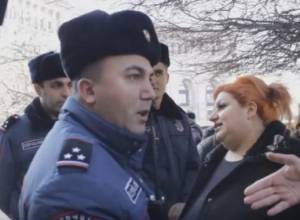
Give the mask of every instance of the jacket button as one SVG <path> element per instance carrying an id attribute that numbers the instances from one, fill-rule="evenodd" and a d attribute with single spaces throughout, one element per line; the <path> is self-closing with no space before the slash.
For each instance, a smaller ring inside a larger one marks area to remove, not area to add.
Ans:
<path id="1" fill-rule="evenodd" d="M 213 199 L 212 198 L 208 198 L 207 201 L 209 203 L 213 201 Z"/>
<path id="2" fill-rule="evenodd" d="M 151 201 L 155 201 L 156 197 L 155 199 L 155 195 L 150 195 L 150 199 Z"/>

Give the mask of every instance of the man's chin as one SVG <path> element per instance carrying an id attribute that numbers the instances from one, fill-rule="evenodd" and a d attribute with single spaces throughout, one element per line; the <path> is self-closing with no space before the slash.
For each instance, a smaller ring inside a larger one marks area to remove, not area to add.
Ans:
<path id="1" fill-rule="evenodd" d="M 146 127 L 145 124 L 139 124 L 141 125 L 137 125 L 132 127 L 128 129 L 129 131 L 135 134 L 139 134 L 137 135 L 141 134 L 144 134 L 145 132 Z"/>
<path id="2" fill-rule="evenodd" d="M 58 107 L 54 109 L 53 108 L 52 113 L 53 115 L 57 115 L 58 116 L 61 110 L 61 107 Z"/>
<path id="3" fill-rule="evenodd" d="M 159 99 L 159 95 L 155 94 L 157 95 L 155 96 L 152 103 L 154 103 L 158 101 Z"/>

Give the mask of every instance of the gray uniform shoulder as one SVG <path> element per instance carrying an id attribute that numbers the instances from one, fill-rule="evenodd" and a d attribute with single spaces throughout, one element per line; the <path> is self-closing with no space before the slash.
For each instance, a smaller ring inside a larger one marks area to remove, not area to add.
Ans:
<path id="1" fill-rule="evenodd" d="M 31 123 L 29 119 L 26 114 L 20 115 L 15 114 L 8 117 L 3 123 L 1 127 L 3 128 L 5 134 L 6 133 L 8 134 L 13 133 L 17 133 L 26 131 L 31 128 Z"/>
<path id="2" fill-rule="evenodd" d="M 1 128 L 5 131 L 7 131 L 9 129 L 19 121 L 20 117 L 18 114 L 14 114 L 10 116 L 3 122 L 3 125 L 2 123 Z"/>

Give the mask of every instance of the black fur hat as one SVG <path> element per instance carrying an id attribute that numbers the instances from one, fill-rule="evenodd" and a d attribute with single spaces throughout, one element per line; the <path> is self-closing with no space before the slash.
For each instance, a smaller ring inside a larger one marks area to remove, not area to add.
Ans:
<path id="1" fill-rule="evenodd" d="M 4 19 L 7 6 L 7 4 L 8 0 L 1 0 L 0 9 L 0 25 L 2 25 Z"/>
<path id="2" fill-rule="evenodd" d="M 63 77 L 67 77 L 63 70 L 61 63 L 59 54 L 51 51 L 40 55 L 32 59 L 28 64 L 31 76 L 32 83 L 38 83 L 55 78 Z"/>
<path id="3" fill-rule="evenodd" d="M 160 47 L 154 27 L 149 17 L 145 14 L 141 12 L 128 10 L 114 13 L 110 15 L 103 11 L 95 10 L 64 23 L 59 29 L 58 33 L 61 45 L 61 56 L 64 69 L 68 76 L 72 79 L 79 77 L 85 67 L 95 62 L 100 59 L 108 56 L 117 55 L 135 54 L 140 55 L 148 59 L 152 66 L 158 62 L 160 55 Z"/>
<path id="4" fill-rule="evenodd" d="M 163 43 L 160 43 L 161 49 L 161 51 L 160 62 L 164 63 L 168 68 L 170 65 L 169 51 L 168 46 Z"/>

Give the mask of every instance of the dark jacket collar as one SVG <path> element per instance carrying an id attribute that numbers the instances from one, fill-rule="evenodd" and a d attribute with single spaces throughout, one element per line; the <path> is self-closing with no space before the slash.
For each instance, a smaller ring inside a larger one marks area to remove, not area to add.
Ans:
<path id="1" fill-rule="evenodd" d="M 102 141 L 110 148 L 119 153 L 124 154 L 130 155 L 137 151 L 137 150 L 145 145 L 147 139 L 145 134 L 139 135 L 129 132 L 127 129 L 121 128 L 108 122 L 95 113 L 89 110 L 85 107 L 77 100 L 73 97 L 69 97 L 63 107 L 63 111 L 60 116 L 60 120 L 64 120 L 65 115 L 70 115 L 75 121 L 79 123 L 84 127 L 90 132 L 96 136 Z"/>
<path id="2" fill-rule="evenodd" d="M 26 107 L 25 112 L 25 113 L 31 122 L 33 128 L 37 129 L 44 128 L 51 129 L 53 126 L 55 122 L 55 120 L 53 120 L 45 110 L 41 104 L 40 101 L 41 100 L 37 97 Z"/>
<path id="3" fill-rule="evenodd" d="M 276 146 L 274 148 L 274 139 L 275 135 L 280 135 L 286 138 L 289 134 L 287 129 L 285 125 L 279 121 L 274 121 L 270 123 L 269 123 L 261 135 L 253 146 L 246 154 L 245 158 L 249 159 L 250 160 L 259 160 L 265 158 L 264 153 L 269 152 L 267 151 L 282 152 L 289 149 L 284 148 L 287 147 L 282 145 Z M 208 162 L 214 160 L 220 161 L 223 158 L 227 151 L 223 146 L 222 144 L 218 144 L 215 148 L 208 153 L 205 158 L 205 162 Z"/>
<path id="4" fill-rule="evenodd" d="M 152 107 L 152 112 L 157 112 L 157 113 L 169 118 L 176 119 L 182 119 L 182 115 L 181 111 L 182 111 L 180 107 L 165 93 L 163 96 L 162 102 L 160 107 L 161 108 L 157 110 Z"/>
<path id="5" fill-rule="evenodd" d="M 287 130 L 285 125 L 279 121 L 274 121 L 270 123 L 269 123 L 263 132 L 254 145 L 246 154 L 247 157 L 255 157 L 255 156 L 263 154 L 269 151 L 282 151 L 284 146 L 279 145 L 277 146 L 272 146 L 276 143 L 274 143 L 274 139 L 276 135 L 279 135 L 285 138 L 290 135 L 288 130 Z"/>

